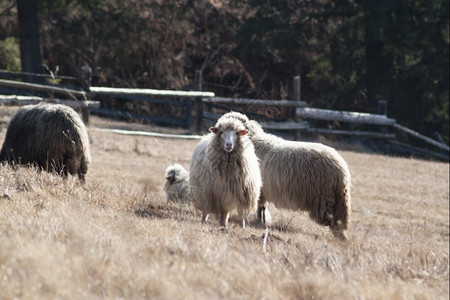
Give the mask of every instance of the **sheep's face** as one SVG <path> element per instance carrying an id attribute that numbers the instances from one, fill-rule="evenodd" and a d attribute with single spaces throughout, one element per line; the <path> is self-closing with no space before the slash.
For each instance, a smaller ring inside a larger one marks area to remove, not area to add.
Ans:
<path id="1" fill-rule="evenodd" d="M 232 152 L 236 147 L 238 143 L 240 136 L 243 136 L 248 134 L 249 133 L 246 129 L 241 130 L 227 129 L 222 129 L 218 127 L 210 127 L 209 130 L 220 137 L 223 147 L 223 149 L 227 152 Z"/>
<path id="2" fill-rule="evenodd" d="M 176 178 L 176 173 L 175 171 L 171 171 L 167 174 L 166 179 L 168 183 L 169 184 L 173 184 L 175 182 Z"/>

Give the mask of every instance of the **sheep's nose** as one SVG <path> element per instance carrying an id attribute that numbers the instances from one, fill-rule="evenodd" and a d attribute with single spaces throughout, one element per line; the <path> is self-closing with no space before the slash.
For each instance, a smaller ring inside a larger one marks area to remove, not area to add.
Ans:
<path id="1" fill-rule="evenodd" d="M 233 150 L 233 146 L 232 143 L 225 143 L 225 149 L 228 153 L 229 152 Z"/>

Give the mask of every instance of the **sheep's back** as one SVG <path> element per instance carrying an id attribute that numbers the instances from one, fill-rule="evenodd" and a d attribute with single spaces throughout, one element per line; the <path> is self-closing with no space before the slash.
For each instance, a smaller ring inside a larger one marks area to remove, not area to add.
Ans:
<path id="1" fill-rule="evenodd" d="M 334 201 L 336 189 L 350 181 L 347 165 L 334 149 L 321 144 L 315 143 L 293 142 L 280 139 L 268 135 L 268 138 L 253 140 L 257 155 L 260 159 L 260 164 L 263 182 L 262 193 L 263 198 L 267 201 L 276 203 L 277 207 L 289 209 L 300 209 L 307 210 L 315 206 L 318 200 Z"/>

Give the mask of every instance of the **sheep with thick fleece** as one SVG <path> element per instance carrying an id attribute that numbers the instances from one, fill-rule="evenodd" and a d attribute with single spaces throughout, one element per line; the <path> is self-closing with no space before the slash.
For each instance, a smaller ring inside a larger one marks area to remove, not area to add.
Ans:
<path id="1" fill-rule="evenodd" d="M 329 226 L 332 232 L 337 238 L 346 239 L 345 231 L 349 225 L 351 210 L 351 198 L 350 194 L 351 182 L 351 176 L 346 162 L 334 149 L 319 143 L 288 141 L 274 135 L 265 133 L 260 125 L 256 121 L 248 119 L 245 115 L 235 112 L 231 112 L 222 116 L 218 121 L 234 119 L 244 123 L 249 132 L 249 136 L 254 145 L 256 153 L 259 159 L 263 183 L 260 200 L 258 206 L 258 217 L 264 222 L 266 210 L 265 206 L 266 202 L 271 202 L 278 208 L 308 211 L 311 218 L 321 225 Z"/>
<path id="2" fill-rule="evenodd" d="M 248 137 L 248 132 L 242 122 L 231 119 L 230 120 L 218 121 L 216 125 L 210 128 L 210 133 L 204 136 L 195 149 L 191 161 L 189 187 L 189 197 L 194 204 L 203 214 L 202 220 L 206 222 L 209 213 L 215 214 L 219 219 L 221 225 L 226 227 L 231 210 L 237 209 L 239 217 L 242 222 L 241 226 L 245 228 L 245 220 L 248 214 L 256 210 L 262 182 L 258 160 L 252 143 Z"/>
<path id="3" fill-rule="evenodd" d="M 69 174 L 78 175 L 80 181 L 84 182 L 90 160 L 90 148 L 88 135 L 84 124 L 79 115 L 71 108 L 65 105 L 55 104 L 40 104 L 38 105 L 28 105 L 20 108 L 10 121 L 2 148 L 0 152 L 0 161 L 17 164 L 31 165 L 35 165 L 49 172 L 55 172 L 65 177 Z"/>
<path id="4" fill-rule="evenodd" d="M 166 194 L 166 201 L 169 202 L 169 201 L 177 203 L 184 203 L 188 202 L 189 177 L 189 172 L 184 169 L 184 167 L 176 163 L 176 164 L 168 166 L 165 171 L 165 176 L 166 182 L 164 186 L 164 190 Z"/>

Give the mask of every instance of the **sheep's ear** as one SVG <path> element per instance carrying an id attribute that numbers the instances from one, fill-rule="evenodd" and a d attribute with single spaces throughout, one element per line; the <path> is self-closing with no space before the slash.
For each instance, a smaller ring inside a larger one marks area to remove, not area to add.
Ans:
<path id="1" fill-rule="evenodd" d="M 210 126 L 209 131 L 215 134 L 217 134 L 219 131 L 220 130 L 216 127 L 211 127 Z"/>
<path id="2" fill-rule="evenodd" d="M 248 130 L 241 130 L 240 133 L 241 136 L 247 135 L 249 132 Z"/>

